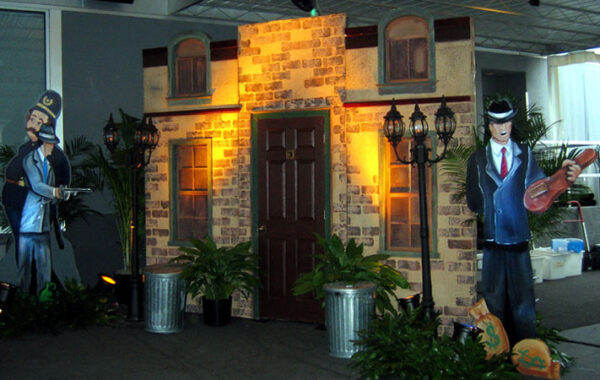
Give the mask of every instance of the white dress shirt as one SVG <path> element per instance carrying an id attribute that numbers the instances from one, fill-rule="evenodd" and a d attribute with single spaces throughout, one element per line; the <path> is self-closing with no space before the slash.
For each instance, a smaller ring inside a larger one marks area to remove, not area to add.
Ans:
<path id="1" fill-rule="evenodd" d="M 510 171 L 512 165 L 513 157 L 513 143 L 511 139 L 506 145 L 499 144 L 492 139 L 490 139 L 490 143 L 493 161 L 496 169 L 497 169 L 498 173 L 501 173 L 502 153 L 502 148 L 506 148 L 505 154 L 507 166 L 507 172 L 511 172 Z"/>

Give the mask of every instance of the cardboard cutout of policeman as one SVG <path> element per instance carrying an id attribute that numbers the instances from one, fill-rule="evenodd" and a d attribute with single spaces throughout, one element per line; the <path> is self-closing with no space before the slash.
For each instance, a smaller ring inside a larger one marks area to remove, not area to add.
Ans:
<path id="1" fill-rule="evenodd" d="M 12 231 L 12 240 L 7 246 L 6 253 L 0 261 L 0 280 L 19 286 L 21 291 L 39 294 L 52 275 L 62 283 L 69 278 L 80 281 L 80 276 L 76 266 L 72 248 L 69 242 L 63 239 L 58 222 L 57 202 L 60 197 L 59 186 L 69 186 L 71 178 L 70 164 L 64 152 L 56 145 L 60 141 L 55 135 L 56 120 L 60 115 L 62 103 L 61 95 L 52 90 L 46 90 L 39 100 L 29 111 L 25 119 L 26 141 L 20 146 L 16 155 L 7 165 L 5 171 L 5 181 L 2 191 L 2 203 Z M 35 289 L 31 289 L 33 264 L 36 268 Z"/>
<path id="2" fill-rule="evenodd" d="M 526 210 L 523 200 L 525 192 L 530 185 L 546 176 L 535 160 L 529 147 L 510 138 L 513 127 L 512 120 L 518 112 L 506 98 L 491 103 L 486 113 L 489 119 L 490 141 L 484 148 L 472 154 L 468 161 L 466 182 L 468 207 L 473 211 L 483 216 L 484 250 L 482 272 L 482 286 L 483 296 L 491 313 L 499 318 L 507 331 L 511 345 L 523 339 L 536 337 L 536 326 L 534 282 L 529 251 L 529 240 L 531 239 Z M 581 168 L 575 161 L 565 160 L 562 167 L 567 167 L 566 175 L 571 184 L 581 172 Z"/>

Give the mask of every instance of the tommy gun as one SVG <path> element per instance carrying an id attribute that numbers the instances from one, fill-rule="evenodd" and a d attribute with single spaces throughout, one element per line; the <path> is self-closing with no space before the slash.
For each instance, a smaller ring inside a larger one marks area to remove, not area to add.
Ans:
<path id="1" fill-rule="evenodd" d="M 60 187 L 59 185 L 59 190 L 60 198 L 64 200 L 68 200 L 71 195 L 75 196 L 79 193 L 83 193 L 92 192 L 92 188 L 75 188 L 67 187 L 63 185 L 61 185 Z"/>

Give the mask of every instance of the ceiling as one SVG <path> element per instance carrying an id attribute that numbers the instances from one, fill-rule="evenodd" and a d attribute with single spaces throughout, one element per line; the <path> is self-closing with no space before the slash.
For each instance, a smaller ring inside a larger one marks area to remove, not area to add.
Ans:
<path id="1" fill-rule="evenodd" d="M 594 48 L 600 46 L 600 0 L 541 0 L 539 6 L 531 6 L 528 0 L 490 0 L 486 1 L 460 0 L 318 0 L 317 6 L 321 14 L 345 13 L 348 18 L 348 26 L 358 26 L 373 25 L 392 12 L 414 7 L 428 11 L 434 18 L 473 17 L 475 25 L 475 42 L 477 47 L 517 51 L 545 55 Z M 299 9 L 289 0 L 203 0 L 179 11 L 178 15 L 251 23 L 294 17 L 307 17 L 308 13 Z"/>
<path id="2" fill-rule="evenodd" d="M 391 13 L 413 7 L 427 11 L 437 19 L 470 16 L 474 19 L 476 47 L 546 55 L 583 50 L 600 47 L 600 0 L 539 0 L 540 6 L 531 6 L 529 0 L 317 0 L 317 8 L 321 15 L 346 13 L 349 27 L 373 25 Z M 153 17 L 158 16 L 224 24 L 243 24 L 310 16 L 309 12 L 301 10 L 289 0 L 62 0 L 46 1 L 27 0 L 18 2 L 53 5 L 68 9 L 91 11 L 105 11 L 136 16 Z"/>

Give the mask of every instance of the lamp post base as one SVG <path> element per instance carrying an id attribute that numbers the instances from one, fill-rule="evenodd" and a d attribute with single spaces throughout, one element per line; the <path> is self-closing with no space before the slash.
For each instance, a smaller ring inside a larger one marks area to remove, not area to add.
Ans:
<path id="1" fill-rule="evenodd" d="M 129 283 L 130 287 L 130 298 L 128 306 L 127 320 L 131 322 L 140 322 L 143 320 L 140 307 L 140 290 L 142 289 L 141 282 L 141 278 L 138 276 L 132 276 Z"/>

